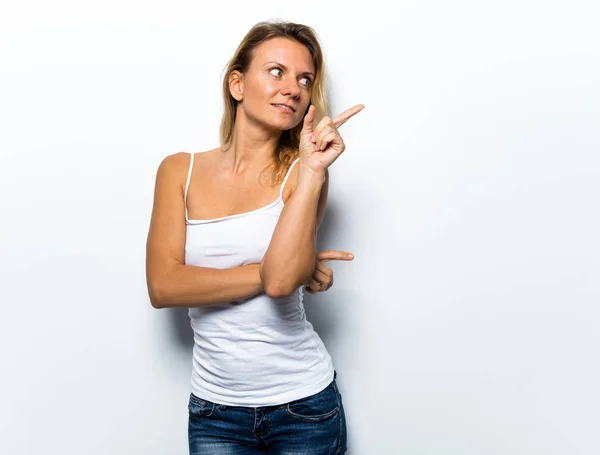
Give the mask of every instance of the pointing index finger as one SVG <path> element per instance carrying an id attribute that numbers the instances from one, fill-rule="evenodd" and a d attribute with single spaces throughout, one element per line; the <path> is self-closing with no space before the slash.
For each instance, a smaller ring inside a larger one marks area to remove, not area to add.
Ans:
<path id="1" fill-rule="evenodd" d="M 350 253 L 342 251 L 332 250 L 326 250 L 317 253 L 317 260 L 321 261 L 326 262 L 333 260 L 352 260 L 354 256 Z"/>
<path id="2" fill-rule="evenodd" d="M 354 115 L 362 110 L 365 106 L 363 104 L 359 104 L 346 110 L 336 116 L 333 120 L 335 127 L 338 128 L 346 122 L 350 118 Z"/>

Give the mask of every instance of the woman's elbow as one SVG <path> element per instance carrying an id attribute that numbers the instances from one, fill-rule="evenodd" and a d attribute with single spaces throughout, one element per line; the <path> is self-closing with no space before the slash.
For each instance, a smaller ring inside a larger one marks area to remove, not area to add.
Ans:
<path id="1" fill-rule="evenodd" d="M 289 276 L 287 280 L 271 281 L 267 280 L 264 286 L 265 293 L 272 298 L 284 298 L 289 296 L 295 292 L 302 284 L 304 281 Z"/>
<path id="2" fill-rule="evenodd" d="M 167 305 L 168 297 L 165 288 L 155 280 L 148 280 L 148 293 L 150 302 L 152 306 L 157 309 L 165 308 Z"/>
<path id="3" fill-rule="evenodd" d="M 285 297 L 292 293 L 288 293 L 286 288 L 280 285 L 267 285 L 263 288 L 265 289 L 265 293 L 271 298 L 276 299 Z"/>
<path id="4" fill-rule="evenodd" d="M 277 299 L 287 297 L 293 293 L 294 289 L 288 286 L 279 285 L 275 286 L 265 286 L 265 292 L 270 298 Z"/>
<path id="5" fill-rule="evenodd" d="M 265 267 L 264 263 L 261 263 L 260 272 L 260 276 L 263 283 L 263 288 L 266 294 L 272 298 L 283 298 L 289 296 L 301 286 L 310 283 L 310 281 L 315 267 L 306 267 L 305 270 L 294 270 L 290 267 L 286 269 L 280 266 L 276 269 Z"/>

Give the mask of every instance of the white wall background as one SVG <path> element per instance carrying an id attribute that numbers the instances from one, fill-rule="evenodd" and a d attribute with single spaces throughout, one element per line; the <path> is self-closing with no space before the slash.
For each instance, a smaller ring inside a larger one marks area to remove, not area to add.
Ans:
<path id="1" fill-rule="evenodd" d="M 3 3 L 0 12 L 0 293 L 1 305 L 0 454 L 187 454 L 187 408 L 192 340 L 185 310 L 153 310 L 147 297 L 144 271 L 145 249 L 156 168 L 164 156 L 180 151 L 202 151 L 217 146 L 221 110 L 221 71 L 249 27 L 261 20 L 278 18 L 312 25 L 321 37 L 330 73 L 333 114 L 361 102 L 367 107 L 340 129 L 348 148 L 331 169 L 330 200 L 319 247 L 349 250 L 357 256 L 352 263 L 333 263 L 336 285 L 326 293 L 307 297 L 307 313 L 333 357 L 347 413 L 350 455 L 579 455 L 600 453 L 599 425 L 600 211 L 600 48 L 599 9 L 590 1 L 532 1 L 293 2 L 268 1 L 203 3 L 190 1 L 146 2 L 128 0 L 91 2 L 57 0 Z"/>

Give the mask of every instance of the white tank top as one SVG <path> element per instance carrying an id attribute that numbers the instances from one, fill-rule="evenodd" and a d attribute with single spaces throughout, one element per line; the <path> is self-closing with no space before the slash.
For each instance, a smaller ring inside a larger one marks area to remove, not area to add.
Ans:
<path id="1" fill-rule="evenodd" d="M 263 292 L 252 297 L 228 303 L 189 308 L 189 316 L 194 335 L 191 388 L 194 395 L 220 404 L 251 407 L 278 405 L 309 396 L 322 391 L 335 378 L 332 360 L 323 343 L 310 322 L 305 318 L 301 287 L 286 298 L 271 298 Z M 252 211 L 210 220 L 189 220 L 185 205 L 186 228 L 185 261 L 187 265 L 225 269 L 256 263 L 260 263 L 267 249 L 284 204 L 283 189 L 296 160 L 290 167 L 281 186 L 279 197 L 270 204 Z M 192 152 L 184 197 L 185 204 L 194 161 Z"/>

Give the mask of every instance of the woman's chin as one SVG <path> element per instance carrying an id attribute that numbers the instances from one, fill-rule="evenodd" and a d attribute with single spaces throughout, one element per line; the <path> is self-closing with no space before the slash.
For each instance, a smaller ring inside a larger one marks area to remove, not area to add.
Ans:
<path id="1" fill-rule="evenodd" d="M 271 123 L 270 124 L 272 127 L 282 131 L 289 130 L 293 128 L 297 125 L 297 122 L 296 122 L 291 119 L 286 120 L 278 119 L 273 119 Z"/>

